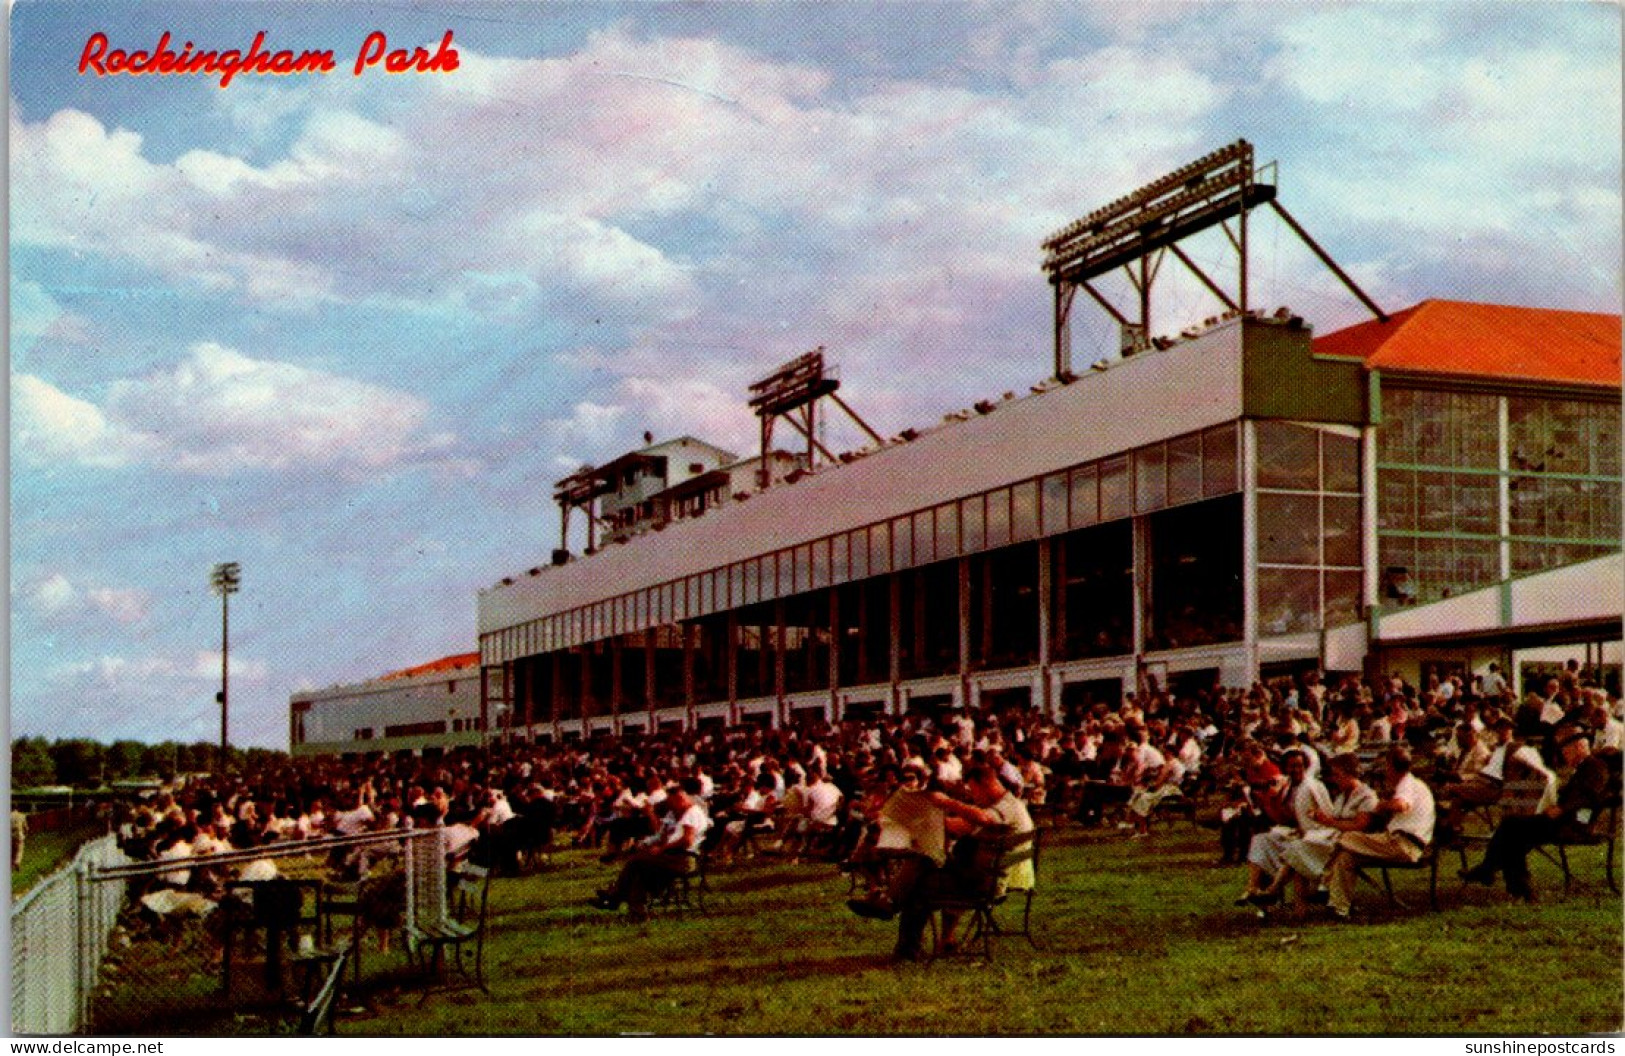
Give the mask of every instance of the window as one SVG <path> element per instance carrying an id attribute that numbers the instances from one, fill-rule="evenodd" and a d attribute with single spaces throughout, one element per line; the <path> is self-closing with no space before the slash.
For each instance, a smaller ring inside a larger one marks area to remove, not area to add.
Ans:
<path id="1" fill-rule="evenodd" d="M 935 509 L 936 546 L 935 559 L 940 560 L 956 556 L 960 553 L 958 524 L 958 506 L 954 504 L 946 504 Z"/>
<path id="2" fill-rule="evenodd" d="M 1208 498 L 1239 490 L 1238 451 L 1239 432 L 1233 423 L 1207 430 L 1202 436 L 1202 458 L 1203 494 Z"/>
<path id="3" fill-rule="evenodd" d="M 914 536 L 914 562 L 919 565 L 927 564 L 936 560 L 936 538 L 933 511 L 924 509 L 913 516 Z"/>
<path id="4" fill-rule="evenodd" d="M 882 523 L 871 526 L 868 531 L 870 554 L 870 574 L 874 576 L 884 575 L 891 571 L 891 544 L 889 523 Z"/>
<path id="5" fill-rule="evenodd" d="M 1107 521 L 1127 517 L 1132 515 L 1132 497 L 1128 457 L 1117 457 L 1099 463 L 1100 497 L 1100 520 Z"/>
<path id="6" fill-rule="evenodd" d="M 1136 452 L 1134 456 L 1135 484 L 1135 507 L 1137 512 L 1146 513 L 1162 509 L 1167 503 L 1166 454 L 1163 444 L 1155 444 Z"/>
<path id="7" fill-rule="evenodd" d="M 1069 494 L 1067 474 L 1053 474 L 1043 479 L 1041 486 L 1041 514 L 1043 531 L 1050 534 L 1059 534 L 1068 528 L 1068 508 Z"/>
<path id="8" fill-rule="evenodd" d="M 1167 445 L 1167 504 L 1174 505 L 1194 501 L 1202 496 L 1202 438 L 1199 434 L 1169 441 Z"/>
<path id="9" fill-rule="evenodd" d="M 969 553 L 981 550 L 985 546 L 984 497 L 979 495 L 960 501 L 962 552 Z"/>
<path id="10" fill-rule="evenodd" d="M 809 584 L 812 589 L 821 589 L 830 585 L 830 566 L 829 557 L 830 543 L 828 539 L 822 539 L 811 544 L 809 548 L 810 557 Z"/>
<path id="11" fill-rule="evenodd" d="M 1001 489 L 985 495 L 986 520 L 984 545 L 988 550 L 1008 546 L 1010 542 L 1010 508 L 1011 494 L 1009 489 Z"/>
<path id="12" fill-rule="evenodd" d="M 1069 504 L 1070 518 L 1069 527 L 1075 529 L 1092 525 L 1101 521 L 1100 508 L 1099 471 L 1095 464 L 1072 470 L 1070 481 L 1070 493 Z"/>
<path id="13" fill-rule="evenodd" d="M 900 571 L 914 566 L 913 541 L 913 520 L 909 517 L 899 517 L 892 522 L 894 562 L 895 569 Z"/>
<path id="14" fill-rule="evenodd" d="M 1360 469 L 1359 439 L 1325 431 L 1322 435 L 1323 479 L 1324 490 L 1334 492 L 1357 493 L 1359 489 Z"/>
<path id="15" fill-rule="evenodd" d="M 1282 422 L 1260 421 L 1255 424 L 1258 452 L 1258 487 L 1298 490 L 1316 490 L 1319 485 L 1318 430 Z"/>
<path id="16" fill-rule="evenodd" d="M 1334 566 L 1359 567 L 1361 562 L 1360 502 L 1358 498 L 1328 495 L 1322 498 L 1322 523 L 1323 559 L 1325 565 Z"/>
<path id="17" fill-rule="evenodd" d="M 1011 500 L 1011 542 L 1021 542 L 1036 538 L 1039 534 L 1039 509 L 1038 482 L 1028 481 L 1011 486 L 1010 490 Z"/>
<path id="18" fill-rule="evenodd" d="M 1260 562 L 1271 564 L 1319 565 L 1319 498 L 1311 495 L 1260 493 L 1258 497 L 1258 556 Z"/>

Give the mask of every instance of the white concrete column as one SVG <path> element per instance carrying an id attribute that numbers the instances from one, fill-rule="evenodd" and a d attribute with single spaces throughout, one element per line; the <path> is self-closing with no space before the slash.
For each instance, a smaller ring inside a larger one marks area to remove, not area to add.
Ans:
<path id="1" fill-rule="evenodd" d="M 1241 424 L 1241 475 L 1243 490 L 1243 640 L 1246 653 L 1249 683 L 1258 679 L 1259 663 L 1258 627 L 1260 610 L 1259 604 L 1258 545 L 1259 533 L 1258 516 L 1257 473 L 1258 457 L 1255 424 L 1252 419 L 1242 419 Z"/>

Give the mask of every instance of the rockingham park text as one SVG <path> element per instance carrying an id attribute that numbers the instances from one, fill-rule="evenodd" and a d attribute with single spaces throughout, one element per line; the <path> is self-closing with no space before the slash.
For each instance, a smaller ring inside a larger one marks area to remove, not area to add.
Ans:
<path id="1" fill-rule="evenodd" d="M 188 39 L 177 52 L 171 48 L 172 34 L 166 30 L 151 51 L 112 48 L 106 34 L 97 31 L 88 38 L 77 67 L 81 76 L 91 72 L 100 77 L 124 75 L 218 75 L 220 88 L 227 88 L 237 75 L 325 75 L 337 68 L 333 50 L 273 51 L 265 48 L 266 30 L 258 32 L 248 50 L 200 50 Z M 459 55 L 453 44 L 453 30 L 447 30 L 434 54 L 422 47 L 390 50 L 386 34 L 381 31 L 370 32 L 357 51 L 352 71 L 357 78 L 369 69 L 380 68 L 386 73 L 448 73 L 459 69 Z"/>

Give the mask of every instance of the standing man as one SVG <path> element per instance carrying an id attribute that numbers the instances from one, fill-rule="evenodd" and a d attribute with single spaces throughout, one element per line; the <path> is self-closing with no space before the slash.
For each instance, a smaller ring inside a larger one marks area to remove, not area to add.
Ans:
<path id="1" fill-rule="evenodd" d="M 916 960 L 921 956 L 923 934 L 930 915 L 929 905 L 932 895 L 971 891 L 984 877 L 977 874 L 976 854 L 970 853 L 978 834 L 987 829 L 1017 835 L 1034 831 L 1034 825 L 1025 803 L 1006 788 L 998 771 L 989 763 L 977 763 L 966 770 L 964 788 L 970 800 L 969 804 L 939 792 L 929 793 L 932 802 L 946 814 L 945 827 L 949 835 L 960 839 L 944 868 L 926 873 L 912 890 L 896 897 L 899 914 L 899 933 L 895 960 Z M 1001 891 L 1012 889 L 1032 890 L 1035 878 L 1031 859 L 1018 864 L 997 880 Z M 942 944 L 951 949 L 957 918 L 944 913 Z"/>

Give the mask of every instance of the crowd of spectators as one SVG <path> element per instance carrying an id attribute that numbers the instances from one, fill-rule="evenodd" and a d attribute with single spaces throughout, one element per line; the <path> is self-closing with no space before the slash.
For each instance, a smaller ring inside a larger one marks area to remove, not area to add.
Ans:
<path id="1" fill-rule="evenodd" d="M 638 912 L 657 881 L 646 862 L 675 846 L 727 858 L 760 853 L 843 862 L 876 836 L 882 809 L 908 775 L 948 792 L 967 788 L 966 775 L 989 773 L 1029 810 L 1090 825 L 1119 824 L 1125 838 L 1146 837 L 1170 801 L 1197 800 L 1209 806 L 1222 862 L 1252 863 L 1246 897 L 1280 896 L 1294 877 L 1313 887 L 1335 863 L 1325 847 L 1298 845 L 1311 833 L 1371 827 L 1374 797 L 1393 808 L 1395 788 L 1358 792 L 1373 776 L 1337 759 L 1373 745 L 1406 745 L 1405 771 L 1452 801 L 1440 824 L 1457 824 L 1461 809 L 1493 800 L 1500 785 L 1520 771 L 1555 773 L 1563 764 L 1560 744 L 1582 730 L 1590 748 L 1617 753 L 1625 738 L 1618 699 L 1589 682 L 1573 663 L 1565 673 L 1520 699 L 1494 665 L 1481 677 L 1433 677 L 1416 687 L 1399 677 L 1326 683 L 1315 671 L 1237 690 L 1215 687 L 1172 693 L 1153 682 L 1115 703 L 1087 702 L 1054 719 L 1033 708 L 870 717 L 776 728 L 752 725 L 553 743 L 513 741 L 435 755 L 293 758 L 250 773 L 204 776 L 123 807 L 116 821 L 125 850 L 137 859 L 178 859 L 325 835 L 444 825 L 448 852 L 507 870 L 550 847 L 573 844 L 626 862 L 595 901 L 608 907 L 631 901 Z M 179 867 L 161 878 L 171 889 L 196 891 L 194 871 Z M 1298 795 L 1308 779 L 1320 792 Z"/>

